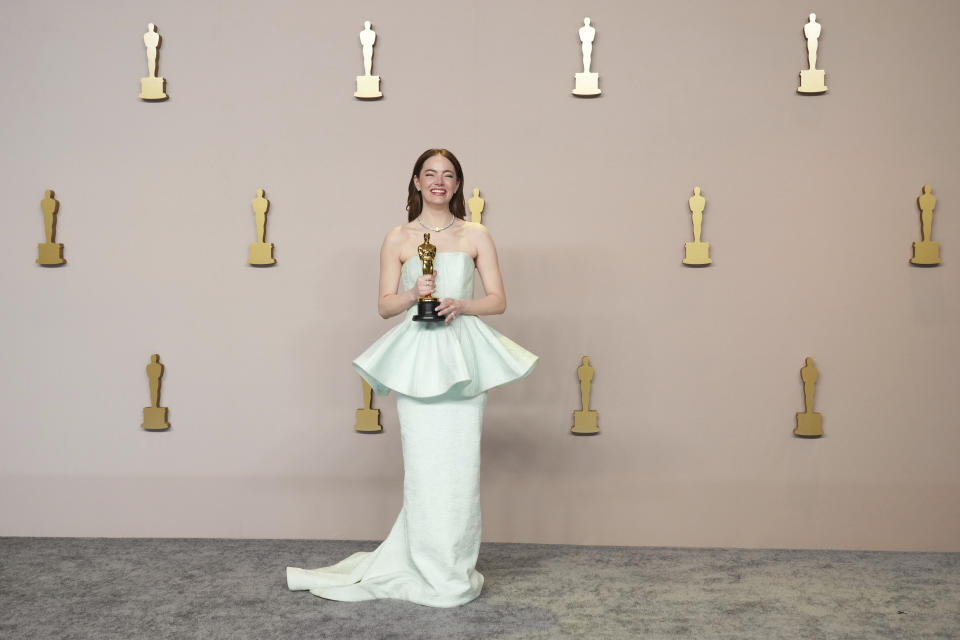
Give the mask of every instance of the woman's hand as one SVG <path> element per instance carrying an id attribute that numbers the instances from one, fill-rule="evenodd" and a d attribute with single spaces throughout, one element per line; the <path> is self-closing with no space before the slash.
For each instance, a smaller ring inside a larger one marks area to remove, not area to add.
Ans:
<path id="1" fill-rule="evenodd" d="M 445 318 L 445 324 L 448 326 L 453 319 L 465 313 L 465 301 L 449 298 L 445 298 L 437 307 L 437 313 Z"/>
<path id="2" fill-rule="evenodd" d="M 435 270 L 432 275 L 423 275 L 419 276 L 414 287 L 414 291 L 418 299 L 426 297 L 432 294 L 435 290 L 435 278 L 437 273 Z"/>

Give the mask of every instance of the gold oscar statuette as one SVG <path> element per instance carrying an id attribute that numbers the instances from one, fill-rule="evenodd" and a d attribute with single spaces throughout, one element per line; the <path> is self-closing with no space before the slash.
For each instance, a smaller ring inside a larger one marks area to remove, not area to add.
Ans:
<path id="1" fill-rule="evenodd" d="M 266 218 L 269 207 L 269 201 L 265 198 L 263 189 L 258 189 L 256 198 L 252 202 L 253 208 L 255 215 L 258 242 L 249 244 L 249 253 L 248 264 L 256 266 L 267 266 L 275 264 L 277 262 L 273 256 L 274 244 L 265 242 Z"/>
<path id="2" fill-rule="evenodd" d="M 371 408 L 372 400 L 372 389 L 369 383 L 365 379 L 361 378 L 362 383 L 363 403 L 363 407 L 356 410 L 356 423 L 354 427 L 355 431 L 365 433 L 375 433 L 382 432 L 382 427 L 379 423 L 380 410 Z"/>
<path id="3" fill-rule="evenodd" d="M 431 295 L 418 298 L 417 302 L 418 306 L 418 314 L 412 317 L 414 321 L 431 322 L 443 322 L 444 318 L 437 313 L 436 309 L 440 301 Z M 424 241 L 418 248 L 418 255 L 422 263 L 422 271 L 423 275 L 429 275 L 434 273 L 434 260 L 436 256 L 437 250 L 436 246 L 430 243 L 430 233 L 424 233 Z"/>
<path id="4" fill-rule="evenodd" d="M 376 33 L 372 30 L 370 21 L 364 21 L 364 27 L 359 36 L 361 41 L 364 65 L 364 76 L 356 76 L 356 91 L 354 96 L 360 99 L 369 100 L 373 100 L 381 98 L 382 94 L 380 90 L 380 77 L 371 74 L 372 70 L 373 49 L 376 39 Z"/>
<path id="5" fill-rule="evenodd" d="M 479 195 L 480 190 L 476 188 L 473 191 L 473 196 L 468 201 L 468 207 L 471 214 L 471 222 L 478 223 L 482 223 L 482 213 L 484 209 L 485 203 L 484 199 Z"/>
<path id="6" fill-rule="evenodd" d="M 581 97 L 592 97 L 600 95 L 601 91 L 598 85 L 599 79 L 599 73 L 591 72 L 592 52 L 596 31 L 592 25 L 590 18 L 586 17 L 583 24 L 577 31 L 580 39 L 584 71 L 575 73 L 575 87 L 572 91 L 573 95 Z"/>
<path id="7" fill-rule="evenodd" d="M 149 23 L 143 39 L 147 52 L 148 76 L 140 79 L 141 87 L 139 97 L 144 101 L 160 101 L 165 100 L 169 97 L 165 92 L 165 79 L 156 75 L 158 52 L 161 42 L 161 37 L 157 31 L 155 24 Z"/>
<path id="8" fill-rule="evenodd" d="M 152 354 L 150 363 L 146 366 L 146 371 L 149 382 L 151 402 L 151 406 L 143 408 L 143 422 L 141 426 L 144 430 L 159 431 L 168 429 L 170 425 L 167 421 L 167 408 L 159 406 L 160 396 L 160 385 L 165 366 L 160 363 L 158 354 Z"/>
<path id="9" fill-rule="evenodd" d="M 821 94 L 827 91 L 825 83 L 825 71 L 816 67 L 819 38 L 821 34 L 821 26 L 816 20 L 816 14 L 810 13 L 808 22 L 803 27 L 804 36 L 807 42 L 809 70 L 800 70 L 801 85 L 796 92 L 804 94 Z"/>
<path id="10" fill-rule="evenodd" d="M 43 266 L 56 266 L 64 264 L 66 261 L 63 256 L 63 243 L 55 243 L 56 225 L 59 202 L 55 199 L 53 190 L 45 190 L 45 196 L 41 202 L 41 208 L 44 219 L 46 242 L 38 244 L 38 257 L 36 262 Z"/>
<path id="11" fill-rule="evenodd" d="M 939 251 L 939 243 L 931 240 L 932 235 L 933 213 L 937 200 L 933 194 L 930 185 L 924 185 L 922 194 L 916 199 L 921 212 L 921 222 L 922 240 L 913 243 L 914 254 L 910 261 L 913 265 L 924 266 L 935 266 L 941 263 Z"/>
<path id="12" fill-rule="evenodd" d="M 701 194 L 701 190 L 698 185 L 694 190 L 694 194 L 688 201 L 689 207 L 692 214 L 693 231 L 694 241 L 685 243 L 685 256 L 682 262 L 689 266 L 706 266 L 712 263 L 709 254 L 710 243 L 701 242 L 701 237 L 703 214 L 706 204 L 705 199 Z"/>
<path id="13" fill-rule="evenodd" d="M 590 409 L 591 386 L 594 375 L 594 369 L 590 364 L 590 358 L 583 355 L 581 364 L 577 369 L 577 376 L 580 382 L 580 389 L 582 410 L 573 412 L 574 422 L 571 432 L 577 435 L 594 435 L 599 433 L 598 420 L 598 412 Z"/>
<path id="14" fill-rule="evenodd" d="M 808 357 L 805 360 L 805 366 L 801 368 L 801 378 L 803 382 L 805 411 L 796 413 L 797 425 L 793 433 L 797 436 L 803 438 L 818 438 L 824 435 L 822 424 L 822 415 L 813 411 L 814 403 L 815 386 L 819 377 L 819 373 L 812 358 Z"/>

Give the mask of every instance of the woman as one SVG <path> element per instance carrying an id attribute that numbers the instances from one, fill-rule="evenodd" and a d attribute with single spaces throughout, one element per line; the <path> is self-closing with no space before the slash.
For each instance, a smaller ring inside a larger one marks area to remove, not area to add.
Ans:
<path id="1" fill-rule="evenodd" d="M 506 301 L 495 245 L 484 225 L 465 221 L 462 168 L 454 155 L 445 149 L 430 149 L 417 158 L 408 187 L 408 223 L 388 232 L 380 252 L 379 313 L 386 319 L 406 312 L 402 320 L 354 361 L 353 366 L 379 396 L 396 391 L 405 471 L 403 507 L 386 540 L 374 552 L 359 552 L 332 566 L 314 570 L 287 567 L 288 588 L 335 600 L 354 601 L 382 598 L 398 598 L 429 606 L 448 607 L 466 603 L 479 596 L 484 578 L 475 568 L 481 537 L 479 482 L 481 421 L 488 389 L 529 375 L 538 358 L 483 323 L 475 316 L 504 313 Z M 433 294 L 442 301 L 436 309 L 444 322 L 416 322 L 417 299 Z M 433 273 L 425 275 L 417 252 L 426 232 L 437 249 Z M 472 300 L 474 270 L 480 273 L 485 295 Z"/>

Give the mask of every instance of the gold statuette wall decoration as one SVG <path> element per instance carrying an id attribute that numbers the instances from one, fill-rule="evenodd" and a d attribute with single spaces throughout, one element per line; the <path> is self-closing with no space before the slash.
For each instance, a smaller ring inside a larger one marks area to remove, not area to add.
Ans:
<path id="1" fill-rule="evenodd" d="M 169 97 L 165 92 L 165 79 L 156 75 L 157 68 L 158 50 L 162 39 L 153 23 L 148 23 L 146 32 L 143 37 L 144 43 L 146 47 L 148 68 L 148 77 L 141 78 L 141 88 L 139 97 L 146 101 L 156 101 L 165 100 Z"/>
<path id="2" fill-rule="evenodd" d="M 591 387 L 595 369 L 590 364 L 589 357 L 583 355 L 581 364 L 577 369 L 577 374 L 580 384 L 582 410 L 573 412 L 574 422 L 571 432 L 577 435 L 593 435 L 599 433 L 597 411 L 590 410 Z"/>
<path id="3" fill-rule="evenodd" d="M 249 244 L 249 254 L 248 263 L 255 266 L 267 266 L 275 264 L 276 260 L 273 256 L 274 243 L 265 243 L 266 216 L 269 208 L 269 201 L 265 198 L 263 189 L 258 189 L 256 198 L 251 202 L 254 210 L 257 230 L 257 242 Z"/>
<path id="4" fill-rule="evenodd" d="M 706 266 L 712 263 L 709 253 L 710 244 L 706 242 L 701 242 L 701 237 L 703 214 L 705 207 L 705 199 L 701 194 L 701 190 L 698 185 L 694 190 L 694 195 L 688 199 L 688 203 L 692 216 L 694 242 L 685 243 L 685 256 L 682 262 L 690 266 Z"/>
<path id="5" fill-rule="evenodd" d="M 808 23 L 804 25 L 803 32 L 807 42 L 809 69 L 800 71 L 801 84 L 796 92 L 806 94 L 821 94 L 827 91 L 825 83 L 825 71 L 816 69 L 819 36 L 821 32 L 821 25 L 816 22 L 816 14 L 810 13 Z"/>
<path id="6" fill-rule="evenodd" d="M 356 76 L 356 91 L 354 96 L 361 99 L 371 100 L 381 98 L 382 94 L 380 90 L 380 77 L 372 75 L 372 69 L 373 49 L 376 39 L 376 33 L 372 30 L 370 21 L 364 21 L 364 30 L 360 32 L 359 36 L 362 47 L 363 58 L 364 62 L 364 76 Z"/>
<path id="7" fill-rule="evenodd" d="M 813 411 L 814 403 L 815 387 L 819 377 L 819 373 L 812 358 L 806 357 L 805 366 L 801 368 L 801 378 L 803 382 L 805 411 L 796 415 L 797 426 L 794 431 L 795 436 L 805 438 L 818 438 L 824 435 L 822 424 L 822 415 Z"/>
<path id="8" fill-rule="evenodd" d="M 913 264 L 921 266 L 934 266 L 941 263 L 939 252 L 939 243 L 932 241 L 933 212 L 936 205 L 936 197 L 932 194 L 930 185 L 924 185 L 922 194 L 916 199 L 921 212 L 921 222 L 922 240 L 913 244 L 914 254 L 910 261 Z"/>
<path id="9" fill-rule="evenodd" d="M 41 202 L 41 208 L 44 218 L 46 243 L 38 243 L 38 257 L 36 262 L 43 266 L 56 266 L 64 264 L 66 261 L 63 256 L 63 243 L 55 243 L 56 226 L 59 203 L 53 196 L 53 190 L 46 190 L 45 196 Z"/>
<path id="10" fill-rule="evenodd" d="M 473 196 L 468 201 L 468 207 L 471 214 L 471 222 L 478 223 L 482 223 L 482 214 L 485 204 L 485 200 L 479 196 L 480 190 L 476 188 L 473 191 Z"/>
<path id="11" fill-rule="evenodd" d="M 365 433 L 373 433 L 382 432 L 382 427 L 379 423 L 380 410 L 371 408 L 372 400 L 372 388 L 366 380 L 361 378 L 362 383 L 363 403 L 363 407 L 356 410 L 356 423 L 354 427 L 355 431 Z"/>
<path id="12" fill-rule="evenodd" d="M 157 431 L 168 429 L 170 425 L 167 421 L 167 408 L 159 406 L 161 380 L 165 367 L 160 363 L 158 354 L 152 354 L 151 360 L 146 369 L 150 390 L 151 406 L 143 408 L 143 419 L 142 428 L 146 430 Z"/>
<path id="13" fill-rule="evenodd" d="M 581 43 L 582 56 L 584 72 L 575 74 L 575 87 L 571 92 L 577 96 L 586 97 L 600 95 L 601 91 L 598 85 L 599 79 L 599 74 L 590 71 L 592 59 L 592 50 L 596 32 L 595 28 L 591 24 L 590 17 L 585 17 L 583 25 L 579 28 L 578 33 Z"/>

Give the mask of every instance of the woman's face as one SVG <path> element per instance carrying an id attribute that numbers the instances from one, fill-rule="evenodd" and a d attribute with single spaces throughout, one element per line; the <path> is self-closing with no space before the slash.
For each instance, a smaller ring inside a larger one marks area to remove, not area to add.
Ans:
<path id="1" fill-rule="evenodd" d="M 419 175 L 414 177 L 415 186 L 420 190 L 425 205 L 447 209 L 452 198 L 459 186 L 454 166 L 448 159 L 441 155 L 433 155 L 424 162 Z"/>

